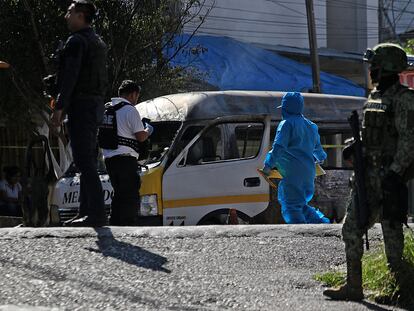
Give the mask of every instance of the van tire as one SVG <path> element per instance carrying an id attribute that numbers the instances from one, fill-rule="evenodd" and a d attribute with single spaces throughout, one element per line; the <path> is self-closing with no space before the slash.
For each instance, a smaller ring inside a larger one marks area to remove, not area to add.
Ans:
<path id="1" fill-rule="evenodd" d="M 197 224 L 198 225 L 228 225 L 227 220 L 229 213 L 229 209 L 222 209 L 220 210 L 214 211 L 204 216 Z M 240 224 L 250 224 L 251 220 L 249 216 L 244 213 L 237 210 L 238 222 Z"/>

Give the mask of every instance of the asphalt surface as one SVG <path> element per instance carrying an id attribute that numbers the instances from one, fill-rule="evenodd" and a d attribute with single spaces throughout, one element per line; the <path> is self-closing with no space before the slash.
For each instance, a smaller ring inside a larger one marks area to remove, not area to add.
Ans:
<path id="1" fill-rule="evenodd" d="M 34 310 L 39 311 L 62 310 L 281 310 L 398 310 L 389 306 L 377 305 L 368 301 L 360 303 L 331 301 L 322 296 L 323 285 L 312 278 L 316 273 L 323 272 L 334 266 L 344 266 L 343 244 L 340 239 L 341 225 L 279 225 L 275 226 L 220 226 L 196 227 L 127 228 L 111 227 L 96 230 L 89 228 L 48 228 L 42 229 L 14 228 L 0 229 L 0 310 Z M 378 226 L 370 234 L 373 244 L 379 243 Z"/>

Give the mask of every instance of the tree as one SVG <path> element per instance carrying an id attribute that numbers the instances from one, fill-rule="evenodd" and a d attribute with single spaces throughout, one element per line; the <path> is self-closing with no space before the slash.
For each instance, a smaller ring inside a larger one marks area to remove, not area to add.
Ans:
<path id="1" fill-rule="evenodd" d="M 403 43 L 403 48 L 407 54 L 412 55 L 414 55 L 414 39 L 410 39 L 406 41 L 404 45 Z"/>
<path id="2" fill-rule="evenodd" d="M 204 16 L 199 16 L 205 0 L 187 0 L 183 2 L 179 0 L 96 0 L 95 3 L 100 10 L 94 26 L 109 46 L 109 69 L 110 87 L 108 97 L 115 94 L 119 84 L 124 78 L 134 79 L 143 85 L 143 99 L 178 91 L 189 77 L 189 73 L 183 68 L 171 68 L 163 53 L 163 49 L 173 44 L 175 35 L 181 32 L 183 26 L 187 23 L 197 21 L 200 27 L 211 8 Z M 1 0 L 0 5 L 0 59 L 12 64 L 12 69 L 0 70 L 0 110 L 2 121 L 22 124 L 28 127 L 32 126 L 33 115 L 47 109 L 48 101 L 43 94 L 43 77 L 53 72 L 53 66 L 48 56 L 52 54 L 56 48 L 59 40 L 66 39 L 68 31 L 63 17 L 70 1 L 62 0 Z M 177 53 L 186 48 L 186 41 L 176 47 Z"/>

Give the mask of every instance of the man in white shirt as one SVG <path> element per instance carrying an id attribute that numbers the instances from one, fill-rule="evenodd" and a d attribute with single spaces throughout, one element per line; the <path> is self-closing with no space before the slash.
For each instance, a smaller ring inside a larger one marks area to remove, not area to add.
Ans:
<path id="1" fill-rule="evenodd" d="M 139 195 L 140 181 L 139 170 L 137 161 L 139 156 L 139 151 L 135 142 L 143 142 L 152 134 L 153 128 L 149 123 L 144 125 L 138 112 L 134 105 L 137 104 L 140 92 L 140 86 L 133 81 L 129 80 L 124 80 L 118 90 L 119 97 L 112 98 L 110 105 L 115 111 L 117 132 L 118 137 L 115 149 L 103 149 L 103 154 L 108 172 L 114 192 L 111 205 L 111 210 L 110 225 L 121 226 L 135 225 L 137 219 L 140 201 Z"/>

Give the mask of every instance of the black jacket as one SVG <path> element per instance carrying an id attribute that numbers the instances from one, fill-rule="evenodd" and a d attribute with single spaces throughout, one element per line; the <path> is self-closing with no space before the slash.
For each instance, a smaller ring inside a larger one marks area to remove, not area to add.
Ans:
<path id="1" fill-rule="evenodd" d="M 92 28 L 88 27 L 76 32 L 72 33 L 66 42 L 62 52 L 57 77 L 57 82 L 58 94 L 56 102 L 56 109 L 67 109 L 72 101 L 84 99 L 91 97 L 104 97 L 106 93 L 108 83 L 107 72 L 107 46 Z"/>

